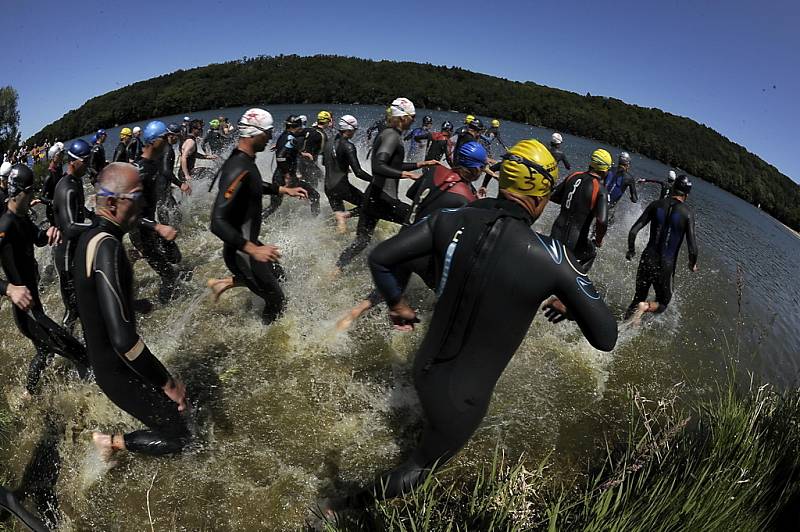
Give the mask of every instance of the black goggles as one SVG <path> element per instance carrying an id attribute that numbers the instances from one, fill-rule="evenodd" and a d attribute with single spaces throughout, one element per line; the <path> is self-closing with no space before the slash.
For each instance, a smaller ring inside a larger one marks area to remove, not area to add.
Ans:
<path id="1" fill-rule="evenodd" d="M 550 183 L 551 189 L 555 183 L 555 182 L 550 173 L 542 166 L 528 159 L 512 153 L 506 153 L 500 158 L 526 166 L 532 178 L 534 172 L 539 174 Z"/>

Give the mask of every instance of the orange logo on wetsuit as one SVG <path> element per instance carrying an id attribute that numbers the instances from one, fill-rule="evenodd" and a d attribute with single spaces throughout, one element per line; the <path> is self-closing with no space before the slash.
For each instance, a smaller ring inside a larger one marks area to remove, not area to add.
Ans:
<path id="1" fill-rule="evenodd" d="M 226 190 L 224 194 L 224 199 L 229 199 L 235 192 L 244 177 L 249 173 L 245 170 L 235 178 L 231 184 Z"/>

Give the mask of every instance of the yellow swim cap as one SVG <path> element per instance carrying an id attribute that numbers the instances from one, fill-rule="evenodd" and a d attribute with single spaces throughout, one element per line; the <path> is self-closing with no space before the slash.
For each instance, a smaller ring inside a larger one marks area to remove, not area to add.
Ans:
<path id="1" fill-rule="evenodd" d="M 491 123 L 492 127 L 499 128 L 500 126 L 500 121 L 496 119 L 493 119 Z"/>
<path id="2" fill-rule="evenodd" d="M 609 170 L 613 163 L 611 154 L 607 151 L 603 149 L 597 149 L 592 153 L 590 161 L 590 168 L 602 172 L 604 172 Z"/>
<path id="3" fill-rule="evenodd" d="M 328 111 L 323 110 L 318 113 L 317 118 L 317 122 L 322 123 L 328 123 L 332 120 L 332 116 L 330 112 Z"/>
<path id="4" fill-rule="evenodd" d="M 130 128 L 126 127 L 120 130 L 120 137 L 130 136 L 132 135 L 132 131 Z"/>
<path id="5" fill-rule="evenodd" d="M 537 140 L 528 138 L 517 143 L 503 156 L 504 160 L 500 168 L 499 188 L 503 190 L 522 195 L 540 197 L 548 195 L 558 179 L 558 170 L 557 163 L 548 149 Z"/>
<path id="6" fill-rule="evenodd" d="M 471 115 L 467 115 L 465 118 L 464 123 L 467 124 L 468 124 L 474 120 L 475 120 L 475 116 Z"/>

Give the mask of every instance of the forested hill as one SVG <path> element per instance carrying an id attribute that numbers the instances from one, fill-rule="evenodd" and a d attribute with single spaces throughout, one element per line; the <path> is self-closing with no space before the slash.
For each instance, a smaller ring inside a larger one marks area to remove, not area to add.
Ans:
<path id="1" fill-rule="evenodd" d="M 176 72 L 134 84 L 92 99 L 34 135 L 29 142 L 40 143 L 47 138 L 74 138 L 96 129 L 164 115 L 243 105 L 297 103 L 358 103 L 383 105 L 400 95 L 408 97 L 419 107 L 475 113 L 554 129 L 576 135 L 598 139 L 685 170 L 725 189 L 765 210 L 794 229 L 800 230 L 800 187 L 772 166 L 715 131 L 690 119 L 673 115 L 654 108 L 643 108 L 611 98 L 577 94 L 528 82 L 522 83 L 470 72 L 462 69 L 406 62 L 376 61 L 332 56 L 279 56 L 247 59 Z"/>

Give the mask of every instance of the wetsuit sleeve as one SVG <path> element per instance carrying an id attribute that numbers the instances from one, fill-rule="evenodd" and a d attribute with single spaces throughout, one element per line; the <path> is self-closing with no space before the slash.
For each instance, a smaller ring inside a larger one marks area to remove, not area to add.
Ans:
<path id="1" fill-rule="evenodd" d="M 631 177 L 627 177 L 627 185 L 629 186 L 630 198 L 633 203 L 638 203 L 638 194 L 636 186 L 636 180 Z"/>
<path id="2" fill-rule="evenodd" d="M 368 261 L 376 288 L 390 306 L 395 304 L 401 299 L 404 285 L 399 276 L 398 267 L 413 259 L 432 254 L 434 249 L 433 226 L 438 214 L 434 214 L 405 229 L 395 236 L 382 242 L 370 253 Z"/>
<path id="3" fill-rule="evenodd" d="M 596 200 L 595 211 L 595 233 L 597 242 L 602 242 L 607 230 L 608 220 L 608 192 L 604 184 L 601 181 L 599 188 L 599 192 Z"/>
<path id="4" fill-rule="evenodd" d="M 291 136 L 277 148 L 275 158 L 277 167 L 285 174 L 291 172 L 292 166 L 291 162 L 292 152 L 294 149 L 297 139 Z"/>
<path id="5" fill-rule="evenodd" d="M 370 182 L 372 181 L 372 176 L 361 168 L 357 155 L 356 148 L 352 143 L 347 143 L 346 149 L 344 153 L 349 167 L 357 178 Z"/>
<path id="6" fill-rule="evenodd" d="M 407 141 L 412 139 L 414 136 L 414 131 L 410 131 L 408 134 L 403 137 L 403 140 Z"/>
<path id="7" fill-rule="evenodd" d="M 36 247 L 43 247 L 47 245 L 49 240 L 47 234 L 48 227 L 41 228 L 36 225 L 30 218 L 27 218 L 25 222 L 29 227 L 29 234 L 35 235 L 33 240 Z"/>
<path id="8" fill-rule="evenodd" d="M 94 265 L 94 276 L 99 307 L 106 326 L 110 342 L 121 361 L 152 385 L 160 388 L 167 384 L 170 376 L 165 367 L 150 351 L 137 333 L 133 309 L 129 308 L 129 297 L 123 290 L 118 274 L 122 270 L 123 248 L 119 241 L 112 238 L 105 238 L 98 247 Z"/>
<path id="9" fill-rule="evenodd" d="M 237 173 L 232 180 L 224 180 L 220 185 L 216 200 L 213 207 L 210 228 L 213 233 L 227 244 L 233 246 L 237 249 L 242 249 L 248 241 L 237 228 L 232 225 L 229 221 L 236 209 L 237 199 L 242 193 L 243 187 L 241 183 L 248 178 L 249 174 L 246 170 Z"/>
<path id="10" fill-rule="evenodd" d="M 634 251 L 635 249 L 636 238 L 639 232 L 647 225 L 651 222 L 653 212 L 655 209 L 655 202 L 652 202 L 645 210 L 630 229 L 628 236 L 628 251 Z"/>
<path id="11" fill-rule="evenodd" d="M 388 137 L 384 136 L 379 144 L 377 150 L 373 155 L 372 169 L 374 174 L 378 174 L 383 177 L 393 179 L 402 179 L 402 171 L 394 168 L 390 166 L 389 162 L 393 154 L 397 148 L 400 141 L 400 135 Z M 402 170 L 416 169 L 416 163 L 404 163 L 403 164 Z M 412 165 L 407 168 L 408 164 Z"/>
<path id="12" fill-rule="evenodd" d="M 62 239 L 67 240 L 75 239 L 92 226 L 91 221 L 83 222 L 76 222 L 76 215 L 83 206 L 78 204 L 78 194 L 73 190 L 68 187 L 64 193 L 64 198 L 60 194 L 56 200 L 64 207 L 56 212 L 56 216 L 57 226 L 61 229 L 62 235 Z"/>
<path id="13" fill-rule="evenodd" d="M 562 160 L 567 171 L 568 169 L 568 172 L 571 168 L 571 165 L 565 153 L 562 153 Z"/>
<path id="14" fill-rule="evenodd" d="M 567 308 L 571 316 L 577 323 L 585 337 L 594 348 L 604 351 L 611 351 L 616 344 L 618 332 L 616 320 L 588 277 L 576 270 L 571 264 L 578 264 L 571 252 L 564 247 L 564 252 L 568 254 L 568 260 L 561 263 L 557 268 L 555 294 Z"/>
<path id="15" fill-rule="evenodd" d="M 139 217 L 138 225 L 140 228 L 144 228 L 150 230 L 155 230 L 156 224 L 157 226 L 157 222 L 151 219 L 143 217 L 141 217 L 140 219 Z"/>
<path id="16" fill-rule="evenodd" d="M 280 195 L 279 185 L 274 183 L 266 182 L 262 181 L 262 192 L 267 195 L 277 196 Z"/>
<path id="17" fill-rule="evenodd" d="M 184 184 L 184 181 L 175 175 L 174 170 L 174 158 L 170 157 L 168 150 L 173 150 L 172 146 L 168 145 L 165 149 L 163 158 L 162 156 L 161 174 L 167 178 L 171 183 L 177 186 Z"/>
<path id="18" fill-rule="evenodd" d="M 8 240 L 10 236 L 10 223 L 6 220 L 0 217 L 0 251 L 2 251 L 5 246 L 11 244 Z M 11 284 L 6 280 L 0 277 L 0 295 L 5 295 L 9 284 Z"/>
<path id="19" fill-rule="evenodd" d="M 551 201 L 557 204 L 561 204 L 563 200 L 566 186 L 566 182 L 571 181 L 567 178 L 560 181 L 556 186 L 554 190 L 551 195 L 550 200 Z"/>
<path id="20" fill-rule="evenodd" d="M 689 256 L 689 267 L 692 268 L 696 265 L 698 258 L 698 249 L 695 232 L 695 222 L 694 213 L 690 212 L 687 218 L 686 236 Z"/>

